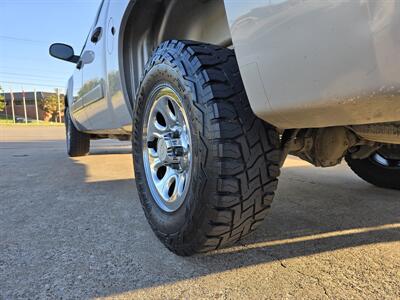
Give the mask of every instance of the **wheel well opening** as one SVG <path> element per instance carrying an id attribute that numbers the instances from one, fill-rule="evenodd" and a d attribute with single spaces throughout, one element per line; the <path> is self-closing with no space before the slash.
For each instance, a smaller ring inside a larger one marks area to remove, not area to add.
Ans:
<path id="1" fill-rule="evenodd" d="M 132 107 L 134 107 L 134 100 L 133 98 L 136 94 L 145 65 L 151 56 L 154 49 L 162 42 L 166 40 L 176 39 L 181 40 L 191 40 L 225 46 L 232 46 L 231 36 L 224 5 L 223 0 L 137 0 L 128 13 L 121 39 L 122 43 L 122 65 L 125 83 Z"/>

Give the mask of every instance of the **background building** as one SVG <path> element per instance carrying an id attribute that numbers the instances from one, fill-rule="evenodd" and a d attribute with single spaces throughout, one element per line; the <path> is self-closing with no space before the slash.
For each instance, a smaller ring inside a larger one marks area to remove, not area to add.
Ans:
<path id="1" fill-rule="evenodd" d="M 47 92 L 37 91 L 36 93 L 38 108 L 38 114 L 39 120 L 48 121 L 58 121 L 58 111 L 52 114 L 43 110 L 41 103 L 48 97 L 58 95 L 54 92 Z M 33 92 L 24 92 L 25 96 L 25 102 L 26 106 L 27 118 L 30 119 L 36 120 L 35 96 Z M 14 109 L 16 117 L 24 117 L 23 92 L 13 92 L 14 100 Z M 12 119 L 12 109 L 11 105 L 12 101 L 11 93 L 4 93 L 7 113 Z M 63 121 L 64 113 L 63 105 L 64 101 L 64 94 L 60 94 L 59 98 L 61 107 L 61 117 Z"/>

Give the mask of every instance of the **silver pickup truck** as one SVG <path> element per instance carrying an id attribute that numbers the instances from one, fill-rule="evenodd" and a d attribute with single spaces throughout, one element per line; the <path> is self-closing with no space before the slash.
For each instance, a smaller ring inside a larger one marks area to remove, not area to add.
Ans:
<path id="1" fill-rule="evenodd" d="M 240 0 L 153 0 L 121 1 L 103 0 L 80 55 L 76 55 L 70 46 L 58 43 L 51 45 L 50 55 L 76 64 L 75 72 L 69 81 L 65 101 L 65 117 L 68 154 L 74 157 L 89 154 L 90 140 L 103 138 L 132 139 L 136 184 L 145 214 L 156 235 L 170 250 L 179 255 L 188 255 L 217 249 L 236 242 L 254 230 L 263 220 L 268 212 L 276 190 L 281 166 L 288 154 L 295 155 L 318 167 L 332 167 L 345 160 L 358 176 L 379 187 L 400 189 L 400 1 L 350 0 Z"/>

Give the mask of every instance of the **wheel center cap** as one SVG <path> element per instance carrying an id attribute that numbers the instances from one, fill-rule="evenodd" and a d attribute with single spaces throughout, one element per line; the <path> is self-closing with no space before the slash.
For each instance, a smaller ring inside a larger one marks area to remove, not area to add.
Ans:
<path id="1" fill-rule="evenodd" d="M 159 139 L 157 143 L 157 150 L 160 160 L 164 162 L 167 160 L 168 152 L 167 144 L 166 143 L 164 139 Z"/>

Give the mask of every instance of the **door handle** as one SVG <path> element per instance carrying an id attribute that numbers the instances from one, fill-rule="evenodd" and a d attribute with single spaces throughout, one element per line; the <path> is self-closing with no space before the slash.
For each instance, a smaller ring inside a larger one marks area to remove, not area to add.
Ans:
<path id="1" fill-rule="evenodd" d="M 79 71 L 82 67 L 83 65 L 83 63 L 81 59 L 80 59 L 77 64 L 76 67 Z"/>
<path id="2" fill-rule="evenodd" d="M 102 31 L 102 27 L 99 27 L 95 28 L 91 36 L 91 42 L 96 43 L 101 39 Z"/>
<path id="3" fill-rule="evenodd" d="M 95 59 L 95 52 L 90 50 L 85 50 L 82 55 L 81 55 L 79 60 L 77 64 L 77 68 L 80 69 L 85 65 L 88 64 L 92 63 Z"/>

